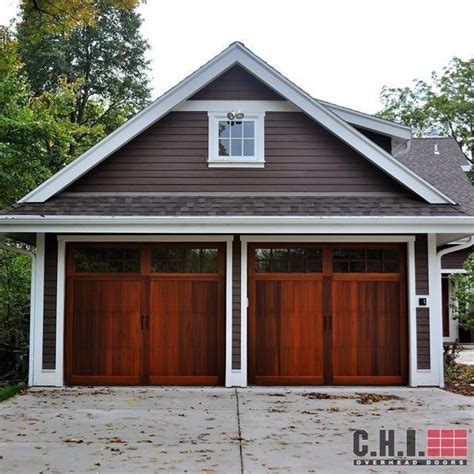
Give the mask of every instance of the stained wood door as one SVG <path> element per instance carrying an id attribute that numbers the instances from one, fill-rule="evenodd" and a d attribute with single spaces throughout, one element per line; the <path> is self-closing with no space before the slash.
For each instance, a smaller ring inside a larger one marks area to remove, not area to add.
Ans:
<path id="1" fill-rule="evenodd" d="M 292 246 L 270 246 L 263 248 L 251 247 L 249 272 L 249 298 L 251 302 L 249 309 L 249 382 L 253 384 L 316 384 L 323 383 L 323 322 L 321 256 L 310 248 L 311 256 L 303 249 Z"/>
<path id="2" fill-rule="evenodd" d="M 80 244 L 68 246 L 67 269 L 67 281 L 65 365 L 66 384 L 132 385 L 136 384 L 213 385 L 224 383 L 225 304 L 224 300 L 225 272 L 225 249 L 219 244 Z"/>
<path id="3" fill-rule="evenodd" d="M 407 377 L 407 333 L 405 247 L 397 244 L 321 244 L 316 246 L 275 244 L 256 244 L 249 247 L 249 381 L 255 384 L 327 384 L 342 385 L 365 384 L 405 384 Z M 321 264 L 315 262 L 316 251 L 321 255 Z M 286 249 L 286 261 L 281 262 Z"/>

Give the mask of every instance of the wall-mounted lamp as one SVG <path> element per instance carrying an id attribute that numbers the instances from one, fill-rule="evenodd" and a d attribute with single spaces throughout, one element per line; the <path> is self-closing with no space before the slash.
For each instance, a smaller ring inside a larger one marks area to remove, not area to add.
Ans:
<path id="1" fill-rule="evenodd" d="M 241 111 L 237 110 L 233 110 L 235 111 L 230 112 L 227 114 L 227 118 L 231 121 L 235 120 L 235 119 L 239 120 L 243 119 L 245 115 Z"/>

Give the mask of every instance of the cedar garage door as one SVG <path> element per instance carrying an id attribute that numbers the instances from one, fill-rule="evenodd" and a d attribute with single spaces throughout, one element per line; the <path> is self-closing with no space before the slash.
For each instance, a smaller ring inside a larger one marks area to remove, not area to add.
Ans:
<path id="1" fill-rule="evenodd" d="M 340 385 L 363 384 L 407 384 L 407 331 L 405 246 L 401 244 L 252 244 L 249 248 L 249 382 L 253 384 L 329 384 Z"/>
<path id="2" fill-rule="evenodd" d="M 122 384 L 223 385 L 224 378 L 225 304 L 224 300 L 225 272 L 225 250 L 222 244 L 125 244 L 70 244 L 67 249 L 67 279 L 65 357 L 65 378 L 67 384 L 98 384 L 109 385 Z"/>

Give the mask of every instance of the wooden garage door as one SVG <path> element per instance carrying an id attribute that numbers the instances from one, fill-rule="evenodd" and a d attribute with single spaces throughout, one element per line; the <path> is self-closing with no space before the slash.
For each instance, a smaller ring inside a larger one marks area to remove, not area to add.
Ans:
<path id="1" fill-rule="evenodd" d="M 225 320 L 224 310 L 225 252 L 221 244 L 74 244 L 67 248 L 67 277 L 65 375 L 67 384 L 152 384 L 215 385 L 224 383 L 224 354 Z"/>
<path id="2" fill-rule="evenodd" d="M 363 384 L 405 384 L 407 376 L 405 254 L 405 246 L 396 244 L 319 244 L 253 244 L 249 250 L 249 382 L 255 384 L 331 384 L 340 385 Z"/>

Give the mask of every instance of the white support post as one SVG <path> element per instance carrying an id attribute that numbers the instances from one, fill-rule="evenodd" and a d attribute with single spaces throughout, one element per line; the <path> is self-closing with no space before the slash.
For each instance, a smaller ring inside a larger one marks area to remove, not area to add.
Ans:
<path id="1" fill-rule="evenodd" d="M 429 299 L 430 313 L 430 355 L 431 365 L 430 369 L 431 375 L 432 385 L 442 387 L 444 386 L 443 355 L 442 305 L 441 284 L 440 262 L 437 255 L 437 234 L 428 234 L 428 241 L 429 289 L 430 295 Z"/>
<path id="2" fill-rule="evenodd" d="M 413 387 L 417 386 L 416 376 L 417 366 L 417 337 L 416 314 L 416 307 L 417 303 L 416 299 L 416 279 L 415 256 L 415 244 L 413 240 L 407 243 L 408 248 L 407 257 L 408 279 L 408 319 L 409 323 L 408 328 L 409 354 L 409 385 Z"/>
<path id="3" fill-rule="evenodd" d="M 232 239 L 228 239 L 226 243 L 226 344 L 225 375 L 225 384 L 227 388 L 233 386 L 232 369 L 232 299 L 233 267 L 233 252 Z"/>
<path id="4" fill-rule="evenodd" d="M 64 331 L 65 309 L 65 281 L 66 277 L 65 272 L 65 241 L 58 241 L 57 275 L 57 290 L 56 313 L 56 359 L 55 364 L 56 370 L 55 385 L 61 388 L 64 384 Z"/>

